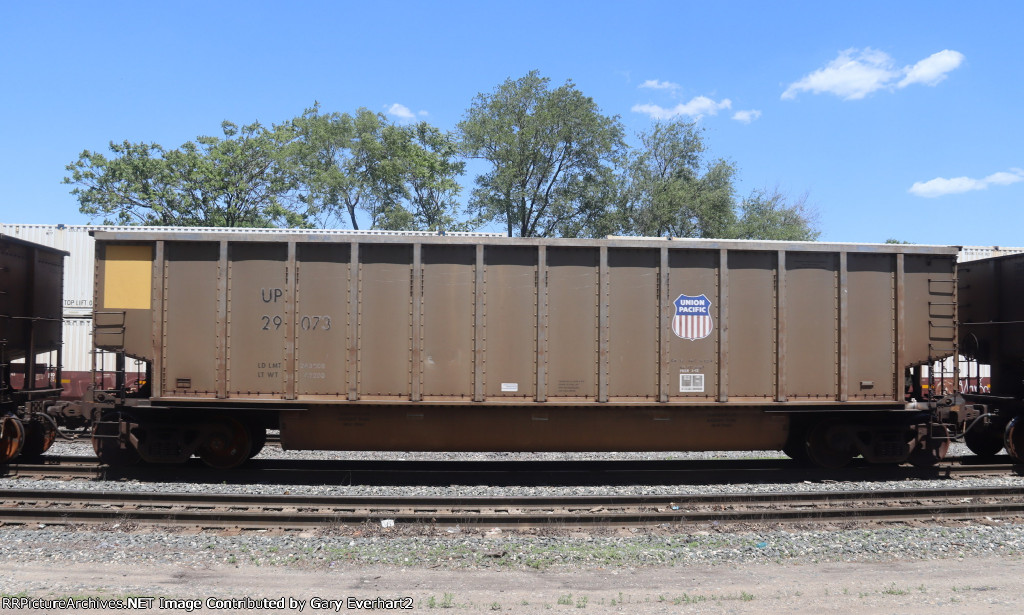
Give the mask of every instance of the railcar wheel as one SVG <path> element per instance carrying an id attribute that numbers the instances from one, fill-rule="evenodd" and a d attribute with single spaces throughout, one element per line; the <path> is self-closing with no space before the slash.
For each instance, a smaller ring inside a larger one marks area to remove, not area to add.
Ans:
<path id="1" fill-rule="evenodd" d="M 1018 463 L 1024 463 L 1024 421 L 1021 420 L 1021 416 L 1017 416 L 1009 422 L 1004 433 L 1004 443 L 1008 454 Z"/>
<path id="2" fill-rule="evenodd" d="M 855 456 L 855 450 L 846 426 L 835 420 L 825 419 L 812 426 L 807 434 L 805 449 L 808 459 L 816 465 L 828 469 L 839 469 L 849 464 Z"/>
<path id="3" fill-rule="evenodd" d="M 55 440 L 57 433 L 57 429 L 53 422 L 46 417 L 40 417 L 25 424 L 25 443 L 22 449 L 21 456 L 26 459 L 31 459 L 38 458 L 50 448 Z"/>
<path id="4" fill-rule="evenodd" d="M 806 445 L 807 431 L 805 426 L 791 423 L 790 432 L 786 442 L 783 447 L 783 452 L 795 462 L 802 465 L 810 464 L 810 460 L 807 454 Z"/>
<path id="5" fill-rule="evenodd" d="M 250 450 L 248 456 L 250 459 L 258 455 L 263 449 L 267 440 L 267 433 L 266 429 L 258 425 L 251 425 L 249 430 L 251 438 Z"/>
<path id="6" fill-rule="evenodd" d="M 94 423 L 92 433 L 92 443 L 94 450 L 100 462 L 115 467 L 121 467 L 135 465 L 141 461 L 141 457 L 133 445 L 129 442 L 123 442 L 120 433 L 121 423 L 126 422 L 130 423 L 133 419 L 129 414 L 119 411 L 105 413 L 99 422 Z"/>
<path id="7" fill-rule="evenodd" d="M 933 466 L 946 457 L 949 446 L 949 433 L 947 428 L 940 424 L 931 425 L 931 431 L 927 433 L 927 428 L 919 429 L 917 437 L 911 442 L 912 450 L 908 458 L 909 462 L 914 466 L 924 468 Z"/>
<path id="8" fill-rule="evenodd" d="M 22 451 L 25 441 L 25 429 L 20 419 L 12 415 L 8 415 L 0 418 L 0 463 L 8 463 L 18 456 Z"/>
<path id="9" fill-rule="evenodd" d="M 205 442 L 199 448 L 199 455 L 203 462 L 214 469 L 230 469 L 238 466 L 248 460 L 252 441 L 249 430 L 240 421 L 225 417 L 211 424 L 211 431 Z"/>
<path id="10" fill-rule="evenodd" d="M 969 450 L 979 457 L 992 457 L 998 454 L 1004 448 L 1004 443 L 1002 430 L 993 425 L 983 426 L 979 424 L 967 431 L 964 435 L 964 441 Z"/>
<path id="11" fill-rule="evenodd" d="M 800 443 L 791 444 L 787 443 L 782 450 L 790 459 L 799 464 L 807 464 L 810 460 L 807 454 L 805 446 Z"/>

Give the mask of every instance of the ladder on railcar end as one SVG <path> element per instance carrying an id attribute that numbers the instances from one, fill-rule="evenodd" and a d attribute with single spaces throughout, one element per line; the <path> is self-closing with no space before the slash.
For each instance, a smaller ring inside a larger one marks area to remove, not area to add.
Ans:
<path id="1" fill-rule="evenodd" d="M 11 365 L 7 357 L 7 339 L 0 339 L 0 409 L 4 408 L 13 401 L 12 392 L 13 388 L 10 383 L 11 373 L 10 369 Z"/>
<path id="2" fill-rule="evenodd" d="M 123 400 L 126 396 L 125 385 L 126 381 L 124 343 L 126 324 L 126 311 L 120 310 L 96 310 L 93 316 L 93 337 L 94 341 L 92 353 L 93 373 L 93 387 L 97 390 L 101 390 L 115 393 L 118 398 Z M 112 389 L 107 388 L 107 376 L 110 371 L 106 367 L 106 358 L 109 354 L 113 354 L 115 363 L 113 371 L 114 380 Z"/>
<path id="3" fill-rule="evenodd" d="M 94 312 L 94 347 L 92 352 L 93 374 L 93 389 L 114 393 L 116 397 L 123 400 L 127 397 L 148 396 L 147 387 L 151 381 L 151 364 L 133 358 L 134 372 L 129 371 L 129 358 L 124 349 L 126 326 L 126 312 L 122 310 L 103 310 Z M 107 368 L 107 360 L 113 354 L 114 365 L 112 370 Z M 134 380 L 128 377 L 134 374 Z M 113 382 L 109 382 L 112 375 Z"/>
<path id="4" fill-rule="evenodd" d="M 915 454 L 931 463 L 946 456 L 949 444 L 957 437 L 958 430 L 955 425 L 951 431 L 947 420 L 943 420 L 940 405 L 947 405 L 946 395 L 952 394 L 955 400 L 959 392 L 959 345 L 957 337 L 958 315 L 957 290 L 957 280 L 955 273 L 949 280 L 928 278 L 928 331 L 929 389 L 928 400 L 931 411 L 928 415 L 928 422 L 924 432 L 923 448 L 910 453 L 913 458 Z M 936 366 L 939 366 L 939 379 L 941 390 L 936 389 Z M 952 372 L 947 379 L 947 361 L 951 358 Z M 952 380 L 952 391 L 946 390 Z"/>
<path id="5" fill-rule="evenodd" d="M 127 393 L 126 386 L 127 381 L 126 358 L 124 351 L 106 351 L 93 348 L 93 388 L 98 391 L 103 391 L 114 394 L 120 399 L 124 399 Z M 108 368 L 106 360 L 113 355 L 114 364 L 112 369 Z M 112 375 L 113 382 L 109 382 Z"/>
<path id="6" fill-rule="evenodd" d="M 928 377 L 929 399 L 933 401 L 947 394 L 947 358 L 952 358 L 952 363 L 950 377 L 953 383 L 953 389 L 950 393 L 958 393 L 959 377 L 959 343 L 956 335 L 958 319 L 957 287 L 955 276 L 948 280 L 928 278 L 928 352 L 929 370 Z M 936 369 L 938 365 L 942 391 L 936 392 Z M 931 297 L 939 297 L 946 300 L 936 301 Z M 949 284 L 948 290 L 941 287 Z"/>

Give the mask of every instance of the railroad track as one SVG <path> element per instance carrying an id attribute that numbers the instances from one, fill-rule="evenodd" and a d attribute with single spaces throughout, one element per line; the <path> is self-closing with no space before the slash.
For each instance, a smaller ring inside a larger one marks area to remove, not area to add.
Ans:
<path id="1" fill-rule="evenodd" d="M 933 519 L 958 519 L 1024 516 L 1024 490 L 994 486 L 965 488 L 873 491 L 795 492 L 660 496 L 490 497 L 421 498 L 415 497 L 254 495 L 91 491 L 0 490 L 0 522 L 6 525 L 45 524 L 72 525 L 123 522 L 162 526 L 186 526 L 203 528 L 274 529 L 328 528 L 366 524 L 417 526 L 473 526 L 518 529 L 544 527 L 642 526 L 745 522 L 758 523 Z"/>
<path id="2" fill-rule="evenodd" d="M 142 482 L 168 482 L 248 484 L 385 485 L 447 486 L 452 484 L 527 485 L 623 485 L 778 483 L 808 481 L 872 481 L 946 478 L 972 476 L 1024 475 L 1024 466 L 1012 464 L 1006 455 L 984 464 L 971 457 L 951 459 L 932 468 L 898 467 L 875 467 L 864 464 L 837 471 L 802 467 L 786 459 L 631 461 L 408 461 L 261 459 L 236 469 L 221 471 L 206 467 L 196 460 L 181 466 L 144 465 L 120 468 L 102 465 L 92 456 L 47 456 L 42 463 L 0 465 L 0 476 L 42 479 L 135 480 Z"/>

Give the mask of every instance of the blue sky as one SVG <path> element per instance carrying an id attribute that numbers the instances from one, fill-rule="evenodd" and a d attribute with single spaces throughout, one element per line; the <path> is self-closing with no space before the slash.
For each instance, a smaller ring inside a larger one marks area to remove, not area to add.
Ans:
<path id="1" fill-rule="evenodd" d="M 351 112 L 363 106 L 395 117 L 423 118 L 444 129 L 453 129 L 476 94 L 537 69 L 557 86 L 569 78 L 607 114 L 620 116 L 630 135 L 650 127 L 653 117 L 681 117 L 701 123 L 711 155 L 732 160 L 739 169 L 739 193 L 776 186 L 795 198 L 804 193 L 818 212 L 823 241 L 879 242 L 892 237 L 919 243 L 1021 246 L 1024 223 L 1024 56 L 1022 3 L 908 2 L 514 2 L 166 2 L 0 2 L 0 222 L 87 224 L 62 177 L 83 149 L 105 151 L 109 141 L 147 141 L 173 148 L 202 134 L 219 135 L 220 121 L 281 123 L 319 100 L 324 110 Z"/>

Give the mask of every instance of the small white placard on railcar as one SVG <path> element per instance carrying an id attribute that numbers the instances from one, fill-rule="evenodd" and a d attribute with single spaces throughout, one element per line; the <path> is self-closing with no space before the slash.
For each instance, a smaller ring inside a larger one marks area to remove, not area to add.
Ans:
<path id="1" fill-rule="evenodd" d="M 502 382 L 501 385 L 501 392 L 518 392 L 518 383 L 506 383 Z"/>
<path id="2" fill-rule="evenodd" d="M 696 373 L 680 373 L 680 386 L 679 391 L 682 393 L 703 393 L 705 389 L 704 381 L 704 374 Z"/>

